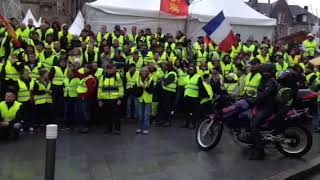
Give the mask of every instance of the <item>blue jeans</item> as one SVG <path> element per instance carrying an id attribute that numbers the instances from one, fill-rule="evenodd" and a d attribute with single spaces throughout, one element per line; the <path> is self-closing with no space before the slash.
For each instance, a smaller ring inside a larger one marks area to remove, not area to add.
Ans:
<path id="1" fill-rule="evenodd" d="M 138 98 L 132 95 L 128 95 L 127 100 L 127 117 L 131 117 L 138 118 L 139 110 Z M 133 105 L 133 109 L 132 107 Z"/>
<path id="2" fill-rule="evenodd" d="M 148 130 L 150 126 L 151 107 L 151 103 L 143 103 L 139 102 L 139 115 L 138 128 L 144 130 Z"/>
<path id="3" fill-rule="evenodd" d="M 91 114 L 92 110 L 93 100 L 80 100 L 78 101 L 79 109 L 79 117 L 83 117 L 81 119 L 81 124 L 83 124 L 85 126 L 89 126 L 91 123 L 92 116 Z"/>

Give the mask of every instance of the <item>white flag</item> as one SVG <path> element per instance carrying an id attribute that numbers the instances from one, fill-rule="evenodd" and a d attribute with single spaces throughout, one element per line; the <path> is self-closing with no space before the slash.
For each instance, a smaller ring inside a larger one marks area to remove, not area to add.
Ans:
<path id="1" fill-rule="evenodd" d="M 82 30 L 84 29 L 84 19 L 82 14 L 81 11 L 79 11 L 74 21 L 70 27 L 68 31 L 72 34 L 74 35 L 78 35 L 78 36 L 80 35 Z"/>
<path id="2" fill-rule="evenodd" d="M 22 22 L 26 25 L 28 25 L 28 20 L 31 19 L 32 19 L 33 23 L 34 26 L 37 27 L 38 27 L 38 23 L 35 19 L 30 9 L 29 8 L 25 16 L 25 17 Z"/>

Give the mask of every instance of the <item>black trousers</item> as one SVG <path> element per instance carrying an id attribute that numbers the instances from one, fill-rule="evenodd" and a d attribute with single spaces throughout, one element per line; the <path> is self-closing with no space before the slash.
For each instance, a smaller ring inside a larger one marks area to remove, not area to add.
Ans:
<path id="1" fill-rule="evenodd" d="M 198 121 L 200 118 L 200 103 L 199 98 L 185 97 L 184 98 L 184 102 L 185 112 L 187 116 L 187 117 L 185 122 L 188 127 L 191 122 L 192 124 L 192 125 L 196 126 Z"/>
<path id="2" fill-rule="evenodd" d="M 174 111 L 174 107 L 176 98 L 176 94 L 175 92 L 171 92 L 169 91 L 163 90 L 161 95 L 160 104 L 160 118 L 165 122 L 172 123 L 173 118 L 173 114 L 172 116 L 171 112 Z"/>
<path id="3" fill-rule="evenodd" d="M 13 123 L 10 123 L 9 126 L 5 127 L 0 127 L 0 140 L 5 140 L 18 139 L 19 135 L 19 129 L 15 129 L 13 126 Z"/>
<path id="4" fill-rule="evenodd" d="M 34 123 L 34 120 L 36 116 L 35 108 L 32 102 L 31 101 L 27 101 L 22 103 L 23 115 L 22 113 L 23 120 L 22 118 L 23 122 L 23 127 L 26 131 L 29 127 L 32 127 Z"/>
<path id="5" fill-rule="evenodd" d="M 52 107 L 52 111 L 55 112 L 53 115 L 56 120 L 60 119 L 59 118 L 63 119 L 62 118 L 64 114 L 64 97 L 63 86 L 53 85 L 52 86 L 52 98 L 53 102 Z"/>
<path id="6" fill-rule="evenodd" d="M 117 105 L 118 98 L 114 100 L 103 100 L 103 106 L 102 108 L 103 114 L 102 118 L 103 116 L 106 126 L 107 130 L 113 131 L 112 130 L 120 131 L 121 129 L 120 112 L 120 106 Z"/>
<path id="7" fill-rule="evenodd" d="M 56 119 L 53 117 L 52 110 L 52 104 L 48 103 L 44 103 L 46 104 L 41 104 L 35 105 L 36 113 L 36 120 L 35 125 L 39 126 L 53 123 L 57 123 L 53 120 Z"/>

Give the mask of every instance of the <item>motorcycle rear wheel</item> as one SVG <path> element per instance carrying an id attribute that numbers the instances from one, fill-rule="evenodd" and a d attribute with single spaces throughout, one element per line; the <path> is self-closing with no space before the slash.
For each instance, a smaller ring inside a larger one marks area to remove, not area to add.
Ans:
<path id="1" fill-rule="evenodd" d="M 196 140 L 198 145 L 201 150 L 208 151 L 212 149 L 217 146 L 220 141 L 222 135 L 223 129 L 223 125 L 221 122 L 217 123 L 211 121 L 213 120 L 210 119 L 205 119 L 205 120 L 201 122 L 201 123 L 198 127 L 196 133 Z M 209 127 L 210 123 L 212 125 Z"/>
<path id="2" fill-rule="evenodd" d="M 300 157 L 304 155 L 308 152 L 309 152 L 312 146 L 312 135 L 310 131 L 304 127 L 299 125 L 295 126 L 290 126 L 284 129 L 281 134 L 284 136 L 284 140 L 278 143 L 277 143 L 276 147 L 279 152 L 288 157 Z"/>

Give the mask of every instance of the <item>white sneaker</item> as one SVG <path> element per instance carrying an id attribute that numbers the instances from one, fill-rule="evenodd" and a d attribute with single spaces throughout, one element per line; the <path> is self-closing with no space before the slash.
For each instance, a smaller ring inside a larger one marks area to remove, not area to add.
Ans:
<path id="1" fill-rule="evenodd" d="M 143 131 L 141 129 L 137 129 L 136 132 L 136 134 L 139 134 Z"/>
<path id="2" fill-rule="evenodd" d="M 148 135 L 149 133 L 149 131 L 147 130 L 143 130 L 143 132 L 141 132 L 145 135 Z"/>

